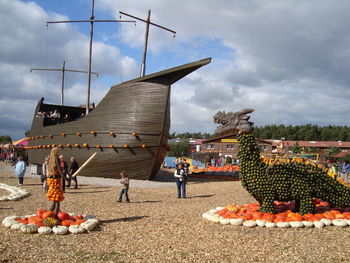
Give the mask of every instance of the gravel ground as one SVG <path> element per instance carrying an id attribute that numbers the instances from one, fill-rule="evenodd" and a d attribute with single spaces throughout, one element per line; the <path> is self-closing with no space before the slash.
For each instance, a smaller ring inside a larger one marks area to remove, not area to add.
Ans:
<path id="1" fill-rule="evenodd" d="M 130 191 L 131 203 L 116 203 L 116 197 L 119 190 L 116 181 L 109 185 L 102 179 L 85 180 L 79 189 L 67 189 L 61 210 L 82 214 L 94 214 L 103 221 L 101 229 L 90 234 L 57 236 L 28 235 L 0 227 L 0 262 L 63 262 L 67 260 L 76 262 L 216 262 L 350 262 L 350 228 L 329 227 L 322 229 L 283 229 L 251 228 L 217 225 L 201 219 L 201 214 L 219 205 L 236 204 L 243 204 L 254 201 L 238 182 L 210 182 L 203 180 L 190 181 L 187 187 L 189 199 L 177 199 L 175 183 L 163 182 L 148 182 L 140 185 L 132 184 Z M 20 201 L 0 202 L 0 219 L 10 215 L 23 215 L 30 214 L 40 208 L 48 208 L 48 202 L 43 193 L 39 178 L 26 177 L 24 186 L 32 195 Z M 0 164 L 0 182 L 12 185 L 17 185 L 17 179 L 8 172 L 8 167 Z M 172 178 L 160 175 L 158 179 L 169 182 Z"/>

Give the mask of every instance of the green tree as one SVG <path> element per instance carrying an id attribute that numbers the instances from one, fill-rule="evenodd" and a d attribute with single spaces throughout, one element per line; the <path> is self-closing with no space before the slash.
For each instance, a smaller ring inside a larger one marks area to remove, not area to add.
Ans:
<path id="1" fill-rule="evenodd" d="M 302 146 L 301 148 L 297 142 L 296 144 L 291 147 L 292 152 L 296 154 L 300 154 L 302 149 Z"/>
<path id="2" fill-rule="evenodd" d="M 206 167 L 211 164 L 212 156 L 211 155 L 207 155 L 204 157 L 205 167 Z"/>
<path id="3" fill-rule="evenodd" d="M 326 149 L 325 150 L 325 154 L 329 156 L 334 156 L 342 151 L 340 150 L 342 149 L 335 147 L 331 147 Z"/>
<path id="4" fill-rule="evenodd" d="M 173 143 L 169 144 L 170 148 L 170 149 L 167 153 L 168 156 L 176 156 L 178 157 L 183 156 L 187 156 L 189 152 L 189 145 L 187 140 L 185 140 L 175 143 Z"/>
<path id="5" fill-rule="evenodd" d="M 12 142 L 12 141 L 11 137 L 7 135 L 2 135 L 4 136 L 0 136 L 0 144 L 4 144 L 7 143 Z"/>
<path id="6" fill-rule="evenodd" d="M 341 158 L 342 161 L 346 161 L 350 162 L 350 154 L 346 154 L 345 156 Z"/>

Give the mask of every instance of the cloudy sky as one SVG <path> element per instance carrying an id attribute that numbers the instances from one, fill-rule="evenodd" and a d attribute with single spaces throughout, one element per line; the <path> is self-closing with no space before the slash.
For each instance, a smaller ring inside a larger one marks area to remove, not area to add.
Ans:
<path id="1" fill-rule="evenodd" d="M 245 107 L 250 107 L 256 110 L 251 119 L 258 125 L 275 124 L 287 124 L 350 125 L 348 115 L 350 108 L 350 34 L 348 29 L 350 1 L 276 0 L 179 0 L 175 1 L 167 0 L 95 0 L 95 19 L 119 19 L 119 10 L 146 19 L 148 8 L 152 10 L 151 21 L 177 31 L 175 39 L 172 33 L 152 27 L 150 32 L 147 74 L 168 68 L 212 56 L 212 62 L 173 85 L 171 97 L 172 132 L 213 132 L 215 127 L 212 121 L 213 114 L 218 110 L 235 111 Z M 61 75 L 57 72 L 30 71 L 30 68 L 61 68 L 64 60 L 68 69 L 86 70 L 88 66 L 89 24 L 51 24 L 46 27 L 46 21 L 89 19 L 91 0 L 0 0 L 0 135 L 8 134 L 15 139 L 23 137 L 25 131 L 30 129 L 34 109 L 41 96 L 48 103 L 60 104 Z M 95 24 L 93 55 L 93 70 L 100 73 L 99 77 L 92 76 L 92 101 L 98 103 L 112 85 L 139 76 L 143 46 L 145 25 L 141 22 L 133 23 L 103 23 Z M 86 74 L 66 73 L 65 104 L 78 105 L 86 103 L 86 92 L 87 78 Z"/>

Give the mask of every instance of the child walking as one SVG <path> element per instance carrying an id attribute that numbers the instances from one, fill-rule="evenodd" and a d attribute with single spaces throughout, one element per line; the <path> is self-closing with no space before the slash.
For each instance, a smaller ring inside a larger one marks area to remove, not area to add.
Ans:
<path id="1" fill-rule="evenodd" d="M 122 198 L 125 193 L 126 202 L 130 202 L 128 195 L 129 183 L 129 178 L 126 174 L 125 171 L 122 171 L 120 174 L 121 178 L 120 182 L 121 186 L 121 190 L 119 196 L 118 202 L 122 202 Z"/>

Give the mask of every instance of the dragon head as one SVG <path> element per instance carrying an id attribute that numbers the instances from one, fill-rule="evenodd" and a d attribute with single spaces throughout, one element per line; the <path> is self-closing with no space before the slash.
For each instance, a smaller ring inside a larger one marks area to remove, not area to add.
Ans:
<path id="1" fill-rule="evenodd" d="M 231 112 L 225 113 L 225 111 L 220 111 L 216 113 L 213 117 L 215 123 L 222 124 L 216 130 L 216 134 L 221 134 L 229 132 L 237 131 L 240 133 L 250 133 L 253 131 L 252 126 L 255 123 L 249 121 L 250 116 L 246 115 L 250 113 L 251 113 L 255 110 L 253 109 L 244 109 L 235 113 Z"/>

